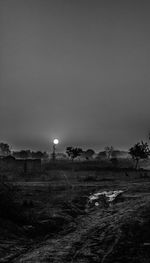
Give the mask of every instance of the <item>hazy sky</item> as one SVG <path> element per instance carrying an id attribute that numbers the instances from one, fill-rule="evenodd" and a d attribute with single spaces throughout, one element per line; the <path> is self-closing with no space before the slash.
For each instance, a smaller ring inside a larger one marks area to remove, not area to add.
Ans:
<path id="1" fill-rule="evenodd" d="M 72 145 L 87 148 L 91 147 L 97 150 L 109 145 L 119 148 L 127 148 L 139 140 L 146 138 L 150 129 L 150 1 L 118 0 L 0 0 L 0 124 L 0 141 L 8 142 L 14 148 L 25 148 L 49 150 L 51 145 L 51 140 L 55 137 L 60 138 L 59 151 L 64 150 L 66 146 Z"/>

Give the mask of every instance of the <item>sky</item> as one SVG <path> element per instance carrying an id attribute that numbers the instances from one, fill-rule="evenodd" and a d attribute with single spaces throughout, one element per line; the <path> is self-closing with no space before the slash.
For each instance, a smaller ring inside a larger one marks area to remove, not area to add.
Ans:
<path id="1" fill-rule="evenodd" d="M 28 0 L 0 0 L 0 121 L 1 125 L 0 132 L 0 141 L 9 143 L 13 149 L 51 150 L 53 138 L 58 138 L 60 142 L 57 147 L 58 151 L 65 151 L 66 146 L 79 146 L 85 149 L 92 148 L 98 151 L 110 145 L 118 149 L 127 149 L 138 141 L 148 139 L 148 134 L 150 130 L 150 22 L 150 2 L 143 0 L 139 1 L 129 0 Z"/>

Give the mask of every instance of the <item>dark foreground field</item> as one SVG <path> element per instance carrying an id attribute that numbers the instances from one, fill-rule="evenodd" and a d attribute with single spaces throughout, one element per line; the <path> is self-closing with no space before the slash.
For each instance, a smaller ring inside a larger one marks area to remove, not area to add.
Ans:
<path id="1" fill-rule="evenodd" d="M 150 262 L 150 171 L 143 171 L 137 172 L 130 170 L 121 170 L 87 171 L 59 170 L 55 169 L 44 173 L 40 176 L 29 177 L 13 182 L 12 192 L 13 204 L 17 211 L 12 211 L 13 217 L 10 212 L 4 215 L 1 211 L 0 224 L 0 262 L 53 262 L 57 263 L 62 262 L 85 262 L 120 263 L 125 262 L 146 263 Z M 106 190 L 124 190 L 122 197 L 110 206 L 93 206 L 87 209 L 87 202 L 89 194 L 96 192 Z M 6 199 L 7 202 L 11 201 Z"/>

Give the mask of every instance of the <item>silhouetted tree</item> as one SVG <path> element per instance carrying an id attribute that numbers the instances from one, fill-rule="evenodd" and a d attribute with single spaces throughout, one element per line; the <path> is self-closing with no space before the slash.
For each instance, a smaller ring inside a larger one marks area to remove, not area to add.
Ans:
<path id="1" fill-rule="evenodd" d="M 109 160 L 112 156 L 112 152 L 113 154 L 114 148 L 111 146 L 106 146 L 105 149 L 106 155 Z"/>
<path id="2" fill-rule="evenodd" d="M 0 145 L 0 149 L 1 155 L 4 155 L 5 156 L 10 154 L 11 153 L 9 145 L 6 143 L 1 142 Z"/>
<path id="3" fill-rule="evenodd" d="M 31 151 L 29 150 L 21 150 L 18 154 L 20 158 L 24 158 L 24 159 L 32 157 L 31 156 Z"/>
<path id="4" fill-rule="evenodd" d="M 76 146 L 76 148 L 72 147 L 67 147 L 66 150 L 67 155 L 71 158 L 72 161 L 77 157 L 81 155 L 83 151 L 81 148 L 77 148 Z"/>
<path id="5" fill-rule="evenodd" d="M 18 151 L 13 151 L 12 154 L 12 156 L 16 158 L 20 158 L 20 152 Z"/>
<path id="6" fill-rule="evenodd" d="M 43 152 L 43 157 L 41 158 L 45 159 L 48 159 L 49 157 L 48 153 L 46 152 L 47 151 Z"/>
<path id="7" fill-rule="evenodd" d="M 136 170 L 138 168 L 139 160 L 142 159 L 147 159 L 150 154 L 150 151 L 147 143 L 144 143 L 142 140 L 141 143 L 139 142 L 134 145 L 134 146 L 129 149 L 129 153 L 132 157 L 135 162 L 135 166 Z"/>
<path id="8" fill-rule="evenodd" d="M 85 153 L 85 158 L 88 160 L 92 158 L 95 153 L 94 150 L 90 149 L 89 149 L 86 151 L 85 151 L 84 155 Z"/>
<path id="9" fill-rule="evenodd" d="M 32 152 L 29 150 L 20 150 L 22 151 L 17 151 L 12 153 L 15 158 L 25 158 L 23 159 L 30 158 L 37 158 L 42 159 L 40 158 L 46 159 L 48 158 L 48 154 L 46 152 L 36 151 L 37 152 L 33 151 Z"/>
<path id="10" fill-rule="evenodd" d="M 42 159 L 44 156 L 43 152 L 39 151 L 35 152 L 32 152 L 32 158 L 37 158 Z"/>

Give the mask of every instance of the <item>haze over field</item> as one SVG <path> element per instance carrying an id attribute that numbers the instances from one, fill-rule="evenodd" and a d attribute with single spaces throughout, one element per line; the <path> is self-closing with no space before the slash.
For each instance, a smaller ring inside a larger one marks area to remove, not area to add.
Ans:
<path id="1" fill-rule="evenodd" d="M 100 149 L 107 145 L 112 145 L 118 148 L 127 148 L 132 144 L 146 137 L 150 129 L 149 118 L 150 105 L 149 101 L 150 93 L 150 36 L 149 32 L 150 16 L 150 3 L 146 1 L 124 1 L 61 0 L 25 0 L 0 0 L 0 35 L 1 39 L 0 48 L 0 88 L 1 92 L 0 101 L 0 141 L 6 141 L 15 148 L 27 148 L 48 150 L 50 141 L 55 137 L 60 138 L 59 151 L 63 150 L 67 145 L 78 145 L 82 147 L 91 147 L 95 149 Z"/>

